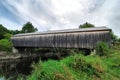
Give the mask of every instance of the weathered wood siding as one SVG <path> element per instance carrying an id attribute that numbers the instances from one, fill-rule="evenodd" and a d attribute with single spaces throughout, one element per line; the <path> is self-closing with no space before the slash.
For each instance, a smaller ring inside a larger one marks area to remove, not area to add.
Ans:
<path id="1" fill-rule="evenodd" d="M 95 48 L 96 43 L 100 41 L 101 41 L 105 42 L 109 44 L 110 42 L 110 30 L 88 30 L 90 31 L 86 31 L 78 32 L 80 31 L 70 32 L 66 32 L 56 33 L 44 34 L 30 35 L 18 36 L 14 36 L 13 35 L 12 40 L 14 47 L 40 47 L 42 48 L 47 47 L 45 48 L 55 47 L 70 48 L 86 48 L 91 49 Z"/>

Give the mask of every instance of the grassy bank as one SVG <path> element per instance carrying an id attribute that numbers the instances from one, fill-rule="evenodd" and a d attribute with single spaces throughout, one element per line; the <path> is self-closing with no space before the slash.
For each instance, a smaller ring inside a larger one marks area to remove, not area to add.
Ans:
<path id="1" fill-rule="evenodd" d="M 53 60 L 43 61 L 45 62 L 39 61 L 39 63 L 37 64 L 33 64 L 32 66 L 34 69 L 31 74 L 26 78 L 29 80 L 119 80 L 120 78 L 120 52 L 118 51 L 114 51 L 113 54 L 107 55 L 109 56 L 100 57 L 96 55 L 82 56 L 84 55 L 79 54 L 75 53 L 77 54 L 72 55 L 61 60 Z M 18 80 L 22 80 L 24 79 L 20 77 Z"/>

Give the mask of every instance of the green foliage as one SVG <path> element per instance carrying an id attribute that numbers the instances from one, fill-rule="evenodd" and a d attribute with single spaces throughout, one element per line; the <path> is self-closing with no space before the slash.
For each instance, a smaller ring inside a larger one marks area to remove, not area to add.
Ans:
<path id="1" fill-rule="evenodd" d="M 25 76 L 21 75 L 19 75 L 17 79 L 18 80 L 26 80 Z M 10 79 L 7 80 L 13 80 L 14 78 Z"/>
<path id="2" fill-rule="evenodd" d="M 119 36 L 116 36 L 111 30 L 110 36 L 111 34 L 111 42 L 112 48 L 119 50 L 120 48 L 120 38 L 117 37 Z"/>
<path id="3" fill-rule="evenodd" d="M 96 45 L 95 51 L 96 49 L 96 54 L 100 56 L 108 55 L 110 52 L 109 46 L 105 43 L 103 42 L 98 42 Z"/>
<path id="4" fill-rule="evenodd" d="M 118 38 L 118 42 L 120 43 L 120 38 Z"/>
<path id="5" fill-rule="evenodd" d="M 111 40 L 114 45 L 118 40 L 119 40 L 117 36 L 111 31 L 110 33 L 111 37 Z"/>
<path id="6" fill-rule="evenodd" d="M 27 22 L 27 23 L 23 25 L 22 30 L 10 30 L 10 31 L 13 35 L 23 33 L 27 33 L 39 31 L 38 30 L 36 27 L 35 29 L 31 22 Z"/>
<path id="7" fill-rule="evenodd" d="M 11 51 L 12 45 L 13 44 L 9 41 L 11 36 L 12 36 L 11 32 L 6 28 L 2 25 L 0 23 L 0 51 Z"/>
<path id="8" fill-rule="evenodd" d="M 25 24 L 24 25 L 22 29 L 22 33 L 27 33 L 34 32 L 38 31 L 37 28 L 33 28 L 35 27 L 31 24 L 33 23 L 28 22 Z"/>
<path id="9" fill-rule="evenodd" d="M 87 22 L 79 26 L 79 28 L 89 28 L 96 27 L 94 25 Z"/>
<path id="10" fill-rule="evenodd" d="M 8 51 L 8 52 L 12 50 L 12 43 L 7 39 L 1 39 L 0 42 L 0 51 Z"/>
<path id="11" fill-rule="evenodd" d="M 112 56 L 106 57 L 100 57 L 96 55 L 82 56 L 84 55 L 79 54 L 75 54 L 58 61 L 59 60 L 50 60 L 42 62 L 40 59 L 39 63 L 35 64 L 33 63 L 32 67 L 34 68 L 33 72 L 27 77 L 27 80 L 119 80 L 120 78 L 120 52 L 112 52 L 114 53 L 110 55 Z M 22 77 L 21 79 L 23 80 Z"/>
<path id="12" fill-rule="evenodd" d="M 2 25 L 0 23 L 0 39 L 2 39 L 6 37 L 4 36 L 6 33 L 10 33 L 9 29 L 8 31 L 7 29 L 8 28 L 6 28 Z"/>
<path id="13" fill-rule="evenodd" d="M 100 79 L 101 78 L 99 74 L 105 72 L 106 66 L 104 65 L 103 64 L 100 58 L 101 57 L 94 56 L 96 57 L 90 56 L 85 56 L 81 55 L 77 54 L 79 55 L 75 55 L 73 59 L 72 63 L 70 63 L 70 68 L 71 66 L 73 71 L 74 70 L 78 75 L 77 74 L 78 80 L 89 80 L 87 79 L 92 80 L 96 79 L 95 80 L 97 79 L 95 78 Z"/>
<path id="14" fill-rule="evenodd" d="M 36 69 L 31 73 L 33 74 L 29 76 L 28 79 L 29 80 L 74 80 L 73 76 L 72 75 L 69 70 L 63 63 L 63 66 L 61 62 L 60 64 L 59 61 L 50 60 L 48 61 L 43 63 L 40 61 L 36 66 L 35 63 L 33 67 Z"/>
<path id="15" fill-rule="evenodd" d="M 10 30 L 11 34 L 13 34 L 13 35 L 22 33 L 21 30 Z"/>
<path id="16" fill-rule="evenodd" d="M 106 77 L 106 80 L 119 80 L 120 78 L 120 74 L 119 76 L 120 72 L 120 51 L 116 51 L 118 52 L 114 52 L 111 54 L 112 55 L 107 58 L 103 58 L 104 63 L 107 65 L 106 73 L 103 74 L 102 78 Z"/>
<path id="17" fill-rule="evenodd" d="M 12 35 L 13 34 L 7 33 L 5 33 L 4 36 L 4 38 L 10 40 L 10 39 Z"/>
<path id="18" fill-rule="evenodd" d="M 90 63 L 89 63 L 85 60 L 81 58 L 75 58 L 77 59 L 73 59 L 75 60 L 70 64 L 72 68 L 76 71 L 82 71 L 86 73 L 88 73 L 89 76 L 97 73 L 95 73 L 96 71 L 95 70 Z"/>

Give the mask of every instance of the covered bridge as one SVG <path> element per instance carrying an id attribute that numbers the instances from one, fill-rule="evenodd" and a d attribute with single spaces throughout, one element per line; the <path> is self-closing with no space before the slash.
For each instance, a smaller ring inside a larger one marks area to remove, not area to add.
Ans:
<path id="1" fill-rule="evenodd" d="M 108 45 L 110 42 L 110 29 L 109 29 L 106 27 L 95 27 L 93 28 L 86 28 L 74 29 L 60 30 L 48 31 L 44 32 L 30 33 L 20 34 L 14 35 L 11 39 L 13 43 L 13 46 L 16 48 L 39 48 L 37 47 L 44 48 L 51 48 L 55 47 L 60 48 L 79 48 L 90 49 L 94 49 L 96 45 L 97 42 L 102 41 L 107 43 Z"/>

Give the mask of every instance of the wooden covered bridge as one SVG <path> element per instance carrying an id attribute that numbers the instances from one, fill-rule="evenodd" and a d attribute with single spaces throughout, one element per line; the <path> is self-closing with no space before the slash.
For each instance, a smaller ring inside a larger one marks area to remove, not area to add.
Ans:
<path id="1" fill-rule="evenodd" d="M 94 49 L 96 45 L 96 43 L 102 41 L 107 43 L 108 44 L 109 44 L 111 40 L 110 39 L 110 32 L 111 30 L 106 27 L 96 27 L 94 28 L 84 28 L 76 29 L 60 30 L 48 31 L 44 32 L 30 33 L 20 34 L 14 35 L 11 39 L 13 43 L 13 45 L 14 47 L 19 49 L 20 48 L 39 48 L 37 47 L 42 48 L 51 48 L 55 47 L 60 48 L 73 48 L 90 49 Z"/>

